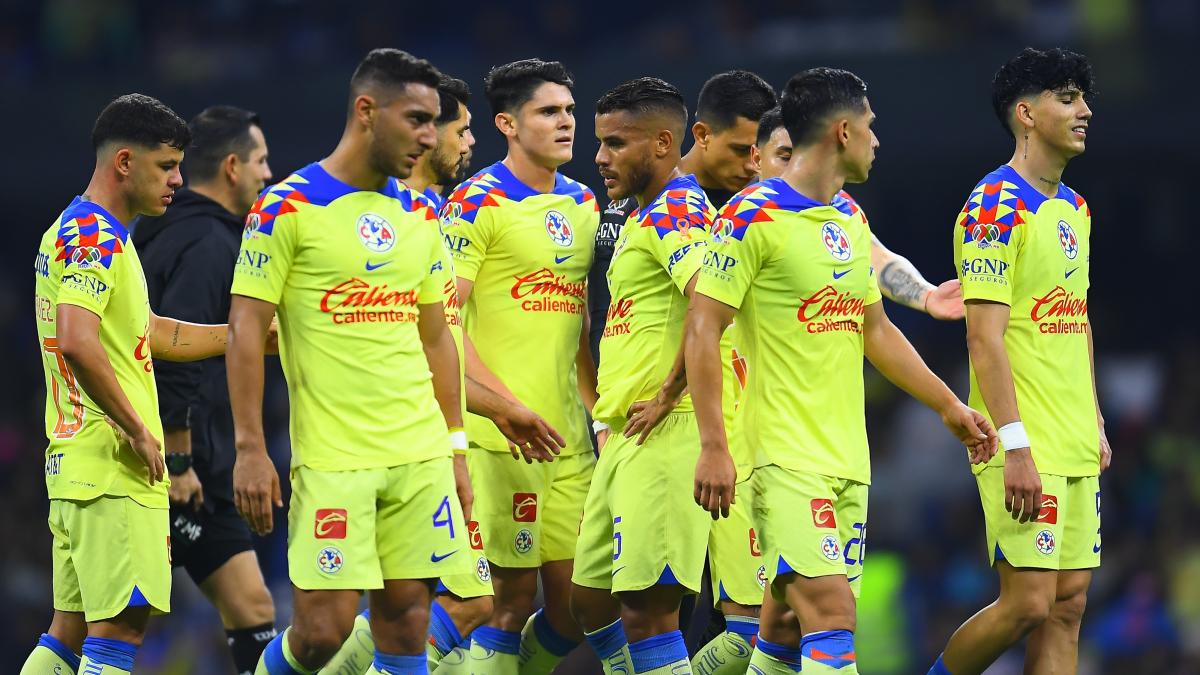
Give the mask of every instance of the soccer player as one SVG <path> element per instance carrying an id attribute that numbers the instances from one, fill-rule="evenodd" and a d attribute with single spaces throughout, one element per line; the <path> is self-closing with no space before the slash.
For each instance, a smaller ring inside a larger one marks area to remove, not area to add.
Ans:
<path id="1" fill-rule="evenodd" d="M 506 398 L 533 408 L 561 433 L 565 445 L 556 461 L 531 465 L 512 461 L 506 454 L 510 444 L 492 421 L 477 415 L 468 416 L 471 473 L 489 478 L 478 483 L 477 512 L 495 589 L 493 617 L 472 635 L 472 671 L 499 675 L 547 673 L 582 637 L 569 613 L 568 600 L 576 534 L 595 461 L 585 423 L 585 406 L 595 402 L 595 371 L 586 336 L 586 281 L 598 219 L 596 199 L 590 189 L 558 173 L 557 168 L 571 158 L 575 126 L 572 78 L 561 63 L 529 59 L 492 68 L 484 83 L 497 128 L 507 140 L 508 154 L 455 189 L 443 211 L 445 237 L 454 259 L 466 333 L 479 354 L 467 350 L 467 375 Z M 546 604 L 543 610 L 532 612 L 540 573 Z"/>
<path id="2" fill-rule="evenodd" d="M 54 619 L 21 670 L 24 675 L 77 671 L 98 675 L 129 674 L 151 611 L 168 612 L 170 597 L 170 548 L 168 494 L 157 400 L 151 358 L 192 361 L 224 352 L 225 326 L 206 326 L 161 318 L 150 311 L 142 269 L 127 226 L 138 215 L 161 215 L 182 183 L 179 166 L 191 137 L 185 122 L 160 101 L 139 93 L 117 97 L 101 111 L 91 134 L 96 163 L 86 191 L 74 199 L 43 235 L 35 261 L 35 315 L 47 393 L 45 478 L 50 504 L 48 523 L 53 537 Z"/>
<path id="3" fill-rule="evenodd" d="M 1086 310 L 1089 281 L 1091 212 L 1083 198 L 1061 182 L 1068 161 L 1084 152 L 1091 111 L 1086 100 L 1093 90 L 1092 66 L 1084 56 L 1058 48 L 1044 51 L 1027 48 L 1000 68 L 993 80 L 993 108 L 1003 128 L 1016 142 L 1012 159 L 983 178 L 969 196 L 953 231 L 955 256 L 966 302 L 967 338 L 971 371 L 970 401 L 997 426 L 1003 451 L 976 473 L 985 519 L 989 559 L 1001 580 L 999 598 L 959 627 L 929 673 L 962 675 L 983 672 L 997 657 L 1028 634 L 1024 672 L 1036 674 L 1076 672 L 1078 636 L 1092 570 L 1101 564 L 1099 473 L 1109 466 L 1111 453 L 1095 391 L 1091 328 Z"/>
<path id="4" fill-rule="evenodd" d="M 234 508 L 232 472 L 235 454 L 224 359 L 219 357 L 191 364 L 157 363 L 156 380 L 170 486 L 172 566 L 183 567 L 217 609 L 226 632 L 235 669 L 240 674 L 251 674 L 265 645 L 275 636 L 273 602 L 260 570 L 248 526 Z M 178 191 L 164 216 L 140 219 L 131 236 L 140 254 L 152 311 L 209 325 L 224 322 L 229 314 L 231 284 L 246 214 L 271 177 L 266 143 L 257 113 L 229 106 L 212 106 L 189 121 L 192 142 L 187 151 L 188 186 Z"/>
<path id="5" fill-rule="evenodd" d="M 863 415 L 862 359 L 865 354 L 882 374 L 940 413 L 947 426 L 972 449 L 972 460 L 983 461 L 995 450 L 994 436 L 983 417 L 962 404 L 928 368 L 883 311 L 869 258 L 870 230 L 864 213 L 841 193 L 843 183 L 865 181 L 877 145 L 864 83 L 850 72 L 821 68 L 799 73 L 787 83 L 782 100 L 783 119 L 800 155 L 781 176 L 747 188 L 721 211 L 690 308 L 685 337 L 686 374 L 700 428 L 702 461 L 732 464 L 722 411 L 722 355 L 718 344 L 726 327 L 738 314 L 740 343 L 751 363 L 771 363 L 751 374 L 737 417 L 740 442 L 757 449 L 756 469 L 751 482 L 752 509 L 772 594 L 794 612 L 805 634 L 798 643 L 782 644 L 772 625 L 764 623 L 750 665 L 766 673 L 798 671 L 856 673 L 853 642 L 855 602 L 862 560 L 850 564 L 842 549 L 859 546 L 866 523 L 866 494 L 870 476 Z M 728 512 L 734 491 L 722 485 L 700 485 L 695 500 L 710 511 Z M 799 524 L 796 513 L 812 513 Z"/>
<path id="6" fill-rule="evenodd" d="M 258 669 L 271 675 L 312 672 L 325 664 L 350 634 L 362 590 L 368 590 L 375 658 L 370 673 L 426 673 L 425 647 L 433 579 L 473 569 L 464 547 L 472 494 L 463 458 L 452 458 L 451 447 L 466 449 L 460 406 L 458 356 L 443 314 L 442 293 L 451 276 L 441 261 L 442 245 L 429 223 L 437 218 L 424 200 L 398 182 L 435 143 L 439 72 L 429 63 L 396 49 L 375 49 L 361 61 L 351 80 L 346 124 L 339 144 L 327 158 L 306 166 L 263 193 L 248 217 L 232 289 L 230 350 L 227 361 L 237 447 L 234 479 L 237 508 L 260 534 L 272 530 L 272 505 L 279 505 L 279 480 L 266 450 L 261 419 L 263 365 L 258 340 L 278 308 L 282 359 L 290 395 L 292 456 L 288 557 L 294 592 L 293 625 L 268 644 Z"/>

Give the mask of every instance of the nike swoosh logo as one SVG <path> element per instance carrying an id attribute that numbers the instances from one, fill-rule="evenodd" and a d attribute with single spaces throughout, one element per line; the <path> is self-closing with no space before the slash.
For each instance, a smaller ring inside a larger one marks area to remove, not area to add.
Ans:
<path id="1" fill-rule="evenodd" d="M 386 265 L 391 264 L 395 260 L 389 260 L 376 264 L 374 264 L 369 261 L 366 262 L 365 267 L 366 271 L 372 271 L 380 268 Z"/>
<path id="2" fill-rule="evenodd" d="M 1095 545 L 1094 543 L 1093 549 L 1093 553 L 1098 553 L 1102 550 L 1100 545 Z"/>
<path id="3" fill-rule="evenodd" d="M 836 280 L 840 279 L 851 271 L 851 269 L 846 270 L 839 273 L 837 270 L 833 271 L 833 279 Z"/>
<path id="4" fill-rule="evenodd" d="M 570 258 L 574 257 L 574 254 L 563 256 L 555 256 L 555 264 L 561 264 Z"/>
<path id="5" fill-rule="evenodd" d="M 848 583 L 852 582 L 856 580 L 862 576 L 861 573 L 852 577 L 849 577 L 847 580 Z"/>
<path id="6" fill-rule="evenodd" d="M 1079 269 L 1077 266 L 1076 268 L 1072 268 L 1071 270 L 1065 272 L 1065 278 L 1068 278 Z"/>
<path id="7" fill-rule="evenodd" d="M 449 553 L 440 556 L 435 553 L 431 554 L 430 562 L 436 563 L 449 557 L 453 555 L 459 551 L 456 550 Z"/>
<path id="8" fill-rule="evenodd" d="M 624 569 L 624 566 L 621 567 L 616 569 L 612 572 L 612 576 L 614 576 Z"/>

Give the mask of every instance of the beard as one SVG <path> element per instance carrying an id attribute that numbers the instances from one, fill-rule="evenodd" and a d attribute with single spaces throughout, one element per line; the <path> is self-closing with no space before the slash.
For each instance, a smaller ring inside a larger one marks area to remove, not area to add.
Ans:
<path id="1" fill-rule="evenodd" d="M 452 161 L 436 153 L 430 159 L 430 168 L 437 185 L 448 186 L 454 184 L 458 181 L 459 177 L 464 171 L 461 160 L 456 155 Z"/>
<path id="2" fill-rule="evenodd" d="M 633 197 L 643 193 L 650 183 L 653 177 L 653 165 L 650 157 L 646 157 L 641 163 L 630 167 L 628 171 L 628 179 L 626 183 L 628 187 L 626 194 L 622 195 L 622 198 Z"/>

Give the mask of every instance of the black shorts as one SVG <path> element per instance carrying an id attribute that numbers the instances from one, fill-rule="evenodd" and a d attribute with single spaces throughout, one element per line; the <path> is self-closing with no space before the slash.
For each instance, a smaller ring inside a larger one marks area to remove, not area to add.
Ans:
<path id="1" fill-rule="evenodd" d="M 171 554 L 173 567 L 183 567 L 196 584 L 200 584 L 235 555 L 254 548 L 248 526 L 231 502 L 220 500 L 206 501 L 202 508 L 194 509 L 190 505 L 180 507 L 172 506 L 170 511 Z"/>

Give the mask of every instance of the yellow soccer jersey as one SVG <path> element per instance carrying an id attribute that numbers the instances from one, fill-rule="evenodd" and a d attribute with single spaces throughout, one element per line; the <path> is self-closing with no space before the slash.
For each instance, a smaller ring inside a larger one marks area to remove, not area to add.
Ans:
<path id="1" fill-rule="evenodd" d="M 1012 308 L 1004 339 L 1011 366 L 1019 412 L 1029 438 L 1035 463 L 1040 472 L 1071 477 L 1098 475 L 1099 434 L 1087 337 L 1091 214 L 1083 198 L 1063 184 L 1052 199 L 1040 194 L 1007 164 L 988 174 L 973 191 L 959 216 L 954 235 L 954 252 L 965 301 L 982 300 L 1007 304 Z M 969 404 L 990 418 L 981 395 L 972 363 Z M 1005 453 L 999 452 L 989 465 L 1003 466 Z"/>
<path id="2" fill-rule="evenodd" d="M 692 175 L 673 179 L 651 203 L 631 214 L 621 230 L 607 274 L 611 300 L 600 348 L 601 356 L 598 384 L 600 397 L 593 412 L 595 418 L 610 424 L 623 425 L 629 408 L 634 402 L 653 398 L 670 371 L 680 348 L 688 303 L 684 290 L 701 265 L 715 211 Z M 690 397 L 684 396 L 674 412 L 688 412 L 692 410 Z"/>
<path id="3" fill-rule="evenodd" d="M 456 277 L 452 258 L 447 244 L 442 249 L 442 300 L 445 319 L 455 342 L 459 357 L 461 410 L 465 420 L 466 410 L 465 352 L 460 304 L 457 292 Z M 434 213 L 438 213 L 445 202 L 445 198 L 428 187 L 420 196 L 427 201 Z M 445 235 L 439 218 L 428 222 L 435 228 L 439 241 L 445 241 Z"/>
<path id="4" fill-rule="evenodd" d="M 482 360 L 522 402 L 542 416 L 566 438 L 565 455 L 592 451 L 578 388 L 575 367 L 586 303 L 586 282 L 600 213 L 593 193 L 583 185 L 558 174 L 553 191 L 540 194 L 517 179 L 502 162 L 494 163 L 458 187 L 441 210 L 446 242 L 454 258 L 457 275 L 475 283 L 464 310 L 464 326 Z M 491 421 L 477 415 L 467 415 L 467 431 L 472 443 L 493 451 L 507 451 L 507 441 Z"/>
<path id="5" fill-rule="evenodd" d="M 142 421 L 161 442 L 162 435 L 149 343 L 150 308 L 141 264 L 126 227 L 100 206 L 77 196 L 42 237 L 35 263 L 35 313 L 47 394 L 45 424 L 49 445 L 46 451 L 45 476 L 50 499 L 88 500 L 101 495 L 128 496 L 147 507 L 167 508 L 167 480 L 150 487 L 145 466 L 105 420 L 105 411 L 80 387 L 59 349 L 56 334 L 56 307 L 63 303 L 87 309 L 100 317 L 100 342 L 109 359 L 119 385 Z"/>
<path id="6" fill-rule="evenodd" d="M 863 380 L 863 324 L 866 307 L 882 299 L 870 263 L 871 235 L 864 212 L 843 192 L 827 205 L 800 194 L 781 178 L 774 178 L 744 189 L 723 209 L 713 227 L 713 242 L 706 253 L 696 291 L 738 309 L 738 348 L 755 368 L 738 408 L 737 430 L 746 444 L 757 452 L 756 466 L 775 465 L 869 484 L 870 468 L 865 426 Z"/>
<path id="7" fill-rule="evenodd" d="M 417 194 L 391 179 L 378 193 L 347 186 L 314 162 L 264 192 L 249 214 L 231 292 L 278 304 L 280 355 L 289 389 L 292 465 L 327 471 L 390 467 L 451 455 L 444 418 L 434 397 L 430 373 L 418 332 L 419 305 L 441 303 L 446 275 L 432 209 Z"/>

